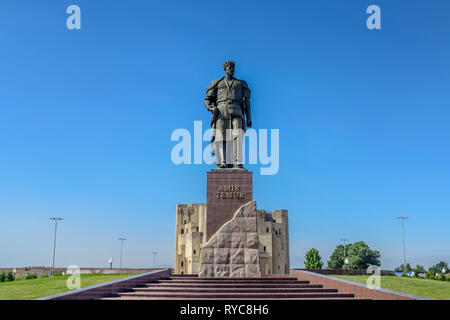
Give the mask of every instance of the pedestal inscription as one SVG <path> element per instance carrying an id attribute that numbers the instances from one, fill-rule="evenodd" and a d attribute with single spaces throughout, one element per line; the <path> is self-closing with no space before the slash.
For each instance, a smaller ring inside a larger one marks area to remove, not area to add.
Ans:
<path id="1" fill-rule="evenodd" d="M 210 239 L 223 224 L 232 219 L 234 214 L 239 207 L 253 200 L 253 192 L 252 173 L 246 170 L 220 169 L 215 169 L 207 173 L 207 205 L 206 228 L 206 242 Z"/>

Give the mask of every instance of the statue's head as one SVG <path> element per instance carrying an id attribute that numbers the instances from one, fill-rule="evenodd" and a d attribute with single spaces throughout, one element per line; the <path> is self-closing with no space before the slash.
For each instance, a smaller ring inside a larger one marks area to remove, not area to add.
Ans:
<path id="1" fill-rule="evenodd" d="M 225 73 L 231 76 L 235 75 L 234 74 L 235 62 L 231 60 L 227 60 L 223 65 L 223 67 L 225 71 Z"/>

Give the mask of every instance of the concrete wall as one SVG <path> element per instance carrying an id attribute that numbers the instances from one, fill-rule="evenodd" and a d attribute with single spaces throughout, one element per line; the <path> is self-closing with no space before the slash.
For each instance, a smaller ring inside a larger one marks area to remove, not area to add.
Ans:
<path id="1" fill-rule="evenodd" d="M 111 269 L 107 268 L 80 268 L 80 273 L 83 274 L 140 274 L 148 272 L 157 270 L 161 270 L 163 268 L 115 268 Z M 52 268 L 51 267 L 35 266 L 16 268 L 16 278 L 20 279 L 24 277 L 28 274 L 35 274 L 39 277 L 45 274 L 50 276 Z M 0 273 L 5 272 L 13 271 L 14 268 L 0 268 Z M 55 268 L 55 272 L 59 272 L 62 273 L 67 271 L 67 268 Z"/>
<path id="2" fill-rule="evenodd" d="M 337 269 L 293 269 L 296 270 L 308 271 L 325 275 L 369 275 L 366 271 L 365 269 L 358 270 L 358 269 L 347 270 Z M 385 270 L 381 270 L 381 275 L 395 275 L 394 271 Z"/>

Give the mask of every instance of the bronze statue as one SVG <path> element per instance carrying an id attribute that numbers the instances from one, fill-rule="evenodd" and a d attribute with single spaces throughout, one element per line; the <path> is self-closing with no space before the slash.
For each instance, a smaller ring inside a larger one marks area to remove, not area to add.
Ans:
<path id="1" fill-rule="evenodd" d="M 216 156 L 216 164 L 221 168 L 242 168 L 242 148 L 243 136 L 247 127 L 252 127 L 250 103 L 250 97 L 251 91 L 248 85 L 245 81 L 234 78 L 235 62 L 228 60 L 223 65 L 225 72 L 225 76 L 218 80 L 213 81 L 207 89 L 205 101 L 205 106 L 211 113 L 211 126 L 213 130 L 212 145 L 213 143 L 213 152 Z"/>

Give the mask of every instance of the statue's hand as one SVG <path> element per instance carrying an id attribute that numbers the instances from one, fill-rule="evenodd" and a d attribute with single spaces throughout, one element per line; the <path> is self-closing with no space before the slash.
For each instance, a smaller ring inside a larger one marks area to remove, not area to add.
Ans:
<path id="1" fill-rule="evenodd" d="M 247 127 L 251 128 L 252 127 L 252 123 L 251 119 L 247 119 Z"/>

